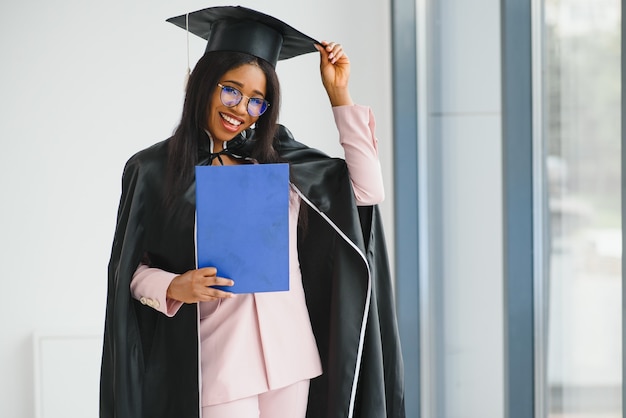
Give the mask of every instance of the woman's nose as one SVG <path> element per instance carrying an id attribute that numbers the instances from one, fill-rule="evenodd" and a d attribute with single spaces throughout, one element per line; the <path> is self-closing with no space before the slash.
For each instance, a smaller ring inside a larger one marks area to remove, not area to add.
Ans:
<path id="1" fill-rule="evenodd" d="M 241 101 L 235 106 L 236 111 L 241 114 L 246 114 L 248 113 L 247 110 L 248 99 L 244 97 L 243 97 Z"/>

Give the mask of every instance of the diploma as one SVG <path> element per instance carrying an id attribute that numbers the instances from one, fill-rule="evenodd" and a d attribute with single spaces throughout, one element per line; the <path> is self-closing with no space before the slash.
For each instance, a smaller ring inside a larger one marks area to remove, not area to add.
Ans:
<path id="1" fill-rule="evenodd" d="M 251 293 L 289 290 L 289 164 L 247 164 L 230 166 L 196 166 L 196 254 L 198 267 L 216 267 L 218 276 L 233 279 L 235 286 L 215 287 L 235 293 Z"/>

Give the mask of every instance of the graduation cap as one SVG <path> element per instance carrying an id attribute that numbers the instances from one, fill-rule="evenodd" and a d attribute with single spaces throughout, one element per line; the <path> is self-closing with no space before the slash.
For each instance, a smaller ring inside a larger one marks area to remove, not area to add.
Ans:
<path id="1" fill-rule="evenodd" d="M 168 19 L 166 20 L 208 41 L 205 52 L 214 51 L 222 51 L 243 52 L 261 58 L 275 67 L 278 60 L 286 59 L 310 52 L 316 52 L 315 45 L 320 43 L 276 18 L 245 7 L 221 6 L 223 7 L 211 7 Z"/>

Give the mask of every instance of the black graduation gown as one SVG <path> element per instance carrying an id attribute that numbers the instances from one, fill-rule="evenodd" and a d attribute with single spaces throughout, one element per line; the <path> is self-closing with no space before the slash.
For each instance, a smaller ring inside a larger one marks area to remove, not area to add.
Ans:
<path id="1" fill-rule="evenodd" d="M 298 249 L 307 304 L 323 367 L 323 374 L 311 381 L 307 418 L 404 418 L 403 369 L 388 262 L 380 215 L 377 207 L 356 207 L 345 161 L 327 156 L 295 141 L 289 131 L 281 125 L 275 146 L 281 156 L 291 164 L 291 181 L 299 190 L 308 211 L 306 228 L 298 234 Z M 195 268 L 194 230 L 195 192 L 194 185 L 167 211 L 161 204 L 167 155 L 167 140 L 135 154 L 125 165 L 122 183 L 122 192 L 108 273 L 108 285 L 100 391 L 100 417 L 105 418 L 198 418 L 200 413 L 198 329 L 197 304 L 185 304 L 171 319 L 133 299 L 130 293 L 130 281 L 143 255 L 148 253 L 152 266 L 179 273 Z"/>

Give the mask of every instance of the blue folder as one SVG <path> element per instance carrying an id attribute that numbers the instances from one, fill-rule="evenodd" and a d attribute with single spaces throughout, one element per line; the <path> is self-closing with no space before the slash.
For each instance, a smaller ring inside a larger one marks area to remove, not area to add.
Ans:
<path id="1" fill-rule="evenodd" d="M 196 166 L 196 239 L 198 267 L 216 267 L 218 276 L 232 279 L 236 284 L 231 287 L 215 287 L 235 293 L 251 293 L 289 290 L 289 164 L 249 164 L 230 166 Z"/>

